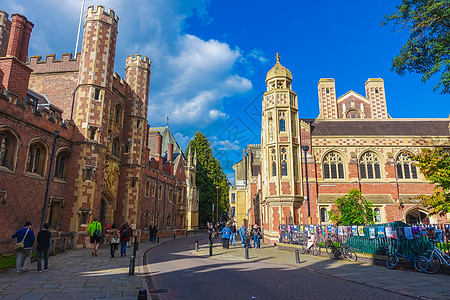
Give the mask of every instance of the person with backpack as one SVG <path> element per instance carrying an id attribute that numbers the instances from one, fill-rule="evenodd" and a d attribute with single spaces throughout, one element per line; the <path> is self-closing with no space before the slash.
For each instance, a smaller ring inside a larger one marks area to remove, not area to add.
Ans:
<path id="1" fill-rule="evenodd" d="M 32 246 L 35 240 L 35 236 L 33 231 L 31 222 L 26 222 L 23 228 L 20 229 L 12 235 L 12 238 L 17 238 L 17 243 L 23 243 L 18 247 L 14 247 L 17 251 L 16 266 L 16 273 L 27 272 L 27 270 L 31 260 L 32 250 Z M 23 265 L 22 263 L 23 260 Z"/>
<path id="2" fill-rule="evenodd" d="M 130 240 L 131 236 L 131 230 L 127 222 L 125 222 L 121 227 L 119 231 L 120 235 L 120 241 L 121 249 L 120 247 L 121 253 L 121 257 L 126 256 L 126 252 L 127 244 Z"/>
<path id="3" fill-rule="evenodd" d="M 43 225 L 43 229 L 38 233 L 37 238 L 36 259 L 37 257 L 37 268 L 38 272 L 42 272 L 41 267 L 41 261 L 43 255 L 44 257 L 44 272 L 48 271 L 48 254 L 50 243 L 51 236 L 51 232 L 47 229 L 49 229 L 49 225 L 48 223 L 44 223 Z"/>
<path id="4" fill-rule="evenodd" d="M 87 230 L 88 231 L 90 235 L 90 239 L 92 256 L 97 256 L 97 252 L 100 242 L 102 235 L 102 226 L 100 222 L 99 223 L 95 217 L 92 222 L 89 226 Z"/>
<path id="5" fill-rule="evenodd" d="M 110 248 L 111 258 L 114 258 L 115 252 L 117 249 L 118 251 L 118 246 L 120 242 L 120 236 L 119 231 L 114 223 L 112 225 L 111 229 L 109 233 L 108 240 L 110 244 Z"/>

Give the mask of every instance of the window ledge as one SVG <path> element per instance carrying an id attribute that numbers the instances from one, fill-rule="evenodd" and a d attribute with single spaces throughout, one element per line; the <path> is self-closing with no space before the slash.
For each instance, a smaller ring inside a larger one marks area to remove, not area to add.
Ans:
<path id="1" fill-rule="evenodd" d="M 54 182 L 56 182 L 66 184 L 67 182 L 65 179 L 56 177 L 53 177 Z"/>
<path id="2" fill-rule="evenodd" d="M 10 169 L 6 167 L 2 166 L 0 166 L 0 171 L 7 173 L 13 174 L 15 172 Z"/>
<path id="3" fill-rule="evenodd" d="M 24 175 L 28 177 L 38 179 L 42 179 L 43 181 L 44 177 L 43 176 L 37 173 L 32 173 L 27 171 L 27 172 L 24 173 Z"/>

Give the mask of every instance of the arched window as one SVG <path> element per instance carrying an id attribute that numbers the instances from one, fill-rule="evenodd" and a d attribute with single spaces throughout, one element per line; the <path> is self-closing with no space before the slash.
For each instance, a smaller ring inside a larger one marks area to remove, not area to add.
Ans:
<path id="1" fill-rule="evenodd" d="M 361 118 L 361 116 L 360 112 L 359 112 L 356 110 L 351 110 L 347 112 L 346 117 L 346 118 L 350 119 L 355 118 Z"/>
<path id="2" fill-rule="evenodd" d="M 397 158 L 396 162 L 397 178 L 400 179 L 416 179 L 418 178 L 417 173 L 417 169 L 409 154 L 405 153 L 400 153 Z"/>
<path id="3" fill-rule="evenodd" d="M 14 135 L 13 136 L 10 132 L 4 131 L 5 132 L 0 132 L 0 166 L 5 167 L 12 171 L 14 167 L 14 161 L 17 144 L 17 141 Z"/>
<path id="4" fill-rule="evenodd" d="M 321 208 L 320 210 L 320 214 L 321 222 L 328 222 L 328 213 L 326 209 L 327 208 Z"/>
<path id="5" fill-rule="evenodd" d="M 374 210 L 375 222 L 377 222 L 377 223 L 381 222 L 381 213 L 379 208 L 375 208 Z"/>
<path id="6" fill-rule="evenodd" d="M 271 151 L 272 167 L 272 176 L 275 177 L 277 173 L 276 168 L 277 168 L 276 165 L 276 153 L 275 149 L 272 149 Z"/>
<path id="7" fill-rule="evenodd" d="M 120 155 L 120 142 L 116 139 L 114 139 L 112 145 L 111 154 L 114 156 L 119 157 Z"/>
<path id="8" fill-rule="evenodd" d="M 371 152 L 365 152 L 361 157 L 359 162 L 360 176 L 361 179 L 380 179 L 381 177 L 381 173 L 380 162 L 378 157 L 375 153 Z"/>
<path id="9" fill-rule="evenodd" d="M 286 129 L 285 112 L 280 112 L 279 115 L 279 126 L 280 126 L 279 128 L 280 132 L 285 132 L 286 130 Z"/>
<path id="10" fill-rule="evenodd" d="M 39 175 L 44 176 L 46 160 L 46 148 L 40 143 L 34 143 L 29 146 L 27 162 L 27 172 L 39 174 Z"/>
<path id="11" fill-rule="evenodd" d="M 56 159 L 55 170 L 54 176 L 57 178 L 64 179 L 66 179 L 67 167 L 68 169 L 69 153 L 66 151 L 60 151 L 57 155 Z"/>
<path id="12" fill-rule="evenodd" d="M 342 156 L 335 152 L 331 152 L 326 155 L 323 162 L 323 167 L 324 179 L 344 179 L 344 166 Z"/>
<path id="13" fill-rule="evenodd" d="M 287 153 L 286 148 L 282 148 L 281 151 L 281 160 L 282 176 L 286 176 L 288 175 L 287 164 Z"/>
<path id="14" fill-rule="evenodd" d="M 123 109 L 121 105 L 119 104 L 118 103 L 115 107 L 115 117 L 114 119 L 116 124 L 121 126 L 122 125 L 123 117 Z"/>

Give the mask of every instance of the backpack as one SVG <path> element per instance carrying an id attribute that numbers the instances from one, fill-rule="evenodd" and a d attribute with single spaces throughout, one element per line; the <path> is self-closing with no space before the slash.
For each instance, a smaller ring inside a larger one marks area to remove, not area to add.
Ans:
<path id="1" fill-rule="evenodd" d="M 123 240 L 124 239 L 128 237 L 128 230 L 127 228 L 123 228 L 120 232 L 120 236 Z"/>
<path id="2" fill-rule="evenodd" d="M 99 238 L 103 235 L 101 233 L 100 231 L 97 227 L 98 227 L 98 224 L 96 224 L 96 227 L 95 231 L 93 232 L 93 236 Z"/>

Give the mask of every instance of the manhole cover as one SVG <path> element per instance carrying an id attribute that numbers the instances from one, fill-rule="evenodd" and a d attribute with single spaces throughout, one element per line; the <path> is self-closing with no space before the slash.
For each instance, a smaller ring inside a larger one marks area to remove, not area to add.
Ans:
<path id="1" fill-rule="evenodd" d="M 155 294 L 168 293 L 168 289 L 150 289 L 149 292 L 151 294 Z"/>

